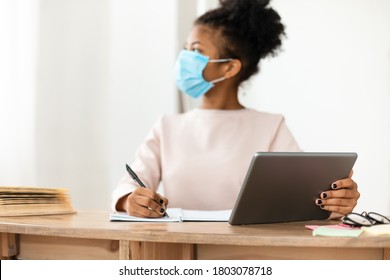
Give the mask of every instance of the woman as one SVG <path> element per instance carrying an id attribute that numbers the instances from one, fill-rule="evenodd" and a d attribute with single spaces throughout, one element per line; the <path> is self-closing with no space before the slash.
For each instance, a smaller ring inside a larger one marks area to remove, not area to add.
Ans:
<path id="1" fill-rule="evenodd" d="M 138 150 L 132 168 L 148 188 L 139 188 L 129 175 L 125 175 L 114 192 L 113 197 L 113 207 L 118 211 L 125 211 L 130 215 L 144 217 L 160 217 L 164 215 L 169 200 L 169 206 L 190 209 L 207 210 L 232 209 L 253 154 L 260 151 L 276 151 L 295 152 L 300 150 L 281 115 L 259 112 L 242 106 L 238 99 L 238 90 L 241 84 L 258 72 L 259 60 L 276 54 L 281 45 L 284 28 L 278 13 L 268 6 L 269 1 L 253 0 L 220 0 L 220 6 L 216 9 L 207 12 L 196 20 L 188 36 L 184 50 L 180 53 L 176 65 L 176 83 L 180 90 L 195 98 L 202 98 L 200 107 L 183 114 L 163 116 L 155 125 L 145 141 Z M 350 178 L 333 182 L 331 190 L 324 191 L 316 202 L 319 207 L 331 212 L 331 217 L 339 217 L 351 212 L 356 205 L 360 195 L 357 189 L 357 184 Z M 164 188 L 165 196 L 155 193 L 161 182 Z"/>

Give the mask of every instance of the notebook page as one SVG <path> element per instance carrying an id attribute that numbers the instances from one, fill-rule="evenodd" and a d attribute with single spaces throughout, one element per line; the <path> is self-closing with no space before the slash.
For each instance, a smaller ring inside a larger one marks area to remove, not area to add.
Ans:
<path id="1" fill-rule="evenodd" d="M 120 212 L 110 213 L 109 217 L 110 221 L 122 221 L 143 222 L 180 222 L 181 218 L 182 212 L 180 208 L 168 208 L 167 212 L 169 216 L 170 217 L 152 218 L 142 218 L 128 215 L 124 212 Z"/>
<path id="2" fill-rule="evenodd" d="M 182 212 L 182 220 L 185 221 L 228 221 L 232 210 L 231 209 L 227 210 L 214 210 L 210 211 L 200 210 L 187 210 L 183 209 Z"/>
<path id="3" fill-rule="evenodd" d="M 390 224 L 378 224 L 373 226 L 367 227 L 362 227 L 363 232 L 368 235 L 380 236 L 381 235 L 386 235 L 390 236 Z"/>

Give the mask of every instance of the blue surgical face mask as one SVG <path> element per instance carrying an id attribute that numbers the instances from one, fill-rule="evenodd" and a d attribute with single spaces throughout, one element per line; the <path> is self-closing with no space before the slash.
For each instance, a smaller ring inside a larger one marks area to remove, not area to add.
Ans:
<path id="1" fill-rule="evenodd" d="M 227 78 L 223 77 L 207 82 L 203 77 L 203 71 L 209 62 L 225 62 L 233 60 L 231 59 L 209 59 L 209 57 L 203 55 L 198 52 L 194 51 L 182 50 L 179 55 L 175 66 L 176 86 L 182 91 L 194 98 L 197 98 L 203 95 L 213 87 L 215 83 L 225 80 Z"/>

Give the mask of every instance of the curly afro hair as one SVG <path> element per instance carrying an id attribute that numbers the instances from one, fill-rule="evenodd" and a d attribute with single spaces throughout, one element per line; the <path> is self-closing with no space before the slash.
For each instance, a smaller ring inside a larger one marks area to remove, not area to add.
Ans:
<path id="1" fill-rule="evenodd" d="M 248 79 L 259 71 L 259 61 L 263 58 L 276 55 L 282 44 L 282 38 L 285 34 L 285 28 L 278 13 L 273 9 L 269 7 L 269 0 L 219 0 L 219 7 L 209 11 L 197 18 L 194 24 L 209 27 L 221 33 L 223 44 L 219 48 L 221 56 L 239 59 L 243 65 L 238 77 L 240 83 Z"/>

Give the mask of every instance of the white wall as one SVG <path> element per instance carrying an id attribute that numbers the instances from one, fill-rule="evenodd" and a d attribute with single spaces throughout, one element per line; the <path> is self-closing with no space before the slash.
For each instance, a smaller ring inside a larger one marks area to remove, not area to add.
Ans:
<path id="1" fill-rule="evenodd" d="M 161 114 L 178 111 L 178 96 L 173 77 L 173 68 L 176 56 L 178 43 L 177 34 L 177 1 L 161 1 L 157 0 L 129 1 L 116 0 L 111 2 L 110 9 L 110 32 L 109 97 L 108 106 L 109 110 L 108 129 L 109 141 L 108 164 L 109 176 L 108 187 L 111 191 L 125 173 L 125 163 L 130 163 L 134 158 L 136 149 L 144 139 L 154 123 Z"/>
<path id="2" fill-rule="evenodd" d="M 276 0 L 272 5 L 280 14 L 286 26 L 287 38 L 284 42 L 283 51 L 278 57 L 264 61 L 261 66 L 261 73 L 246 85 L 241 100 L 248 106 L 267 111 L 281 113 L 286 116 L 288 124 L 304 151 L 357 151 L 359 157 L 354 169 L 354 178 L 358 182 L 361 195 L 356 211 L 376 211 L 381 213 L 390 214 L 390 58 L 390 1 L 382 0 L 373 1 L 361 0 L 319 0 L 315 1 L 305 0 L 294 1 Z"/>
<path id="3" fill-rule="evenodd" d="M 173 78 L 173 67 L 178 49 L 178 14 L 185 6 L 179 7 L 176 1 L 72 0 L 68 1 L 56 0 L 3 0 L 0 7 L 0 32 L 1 77 L 6 79 L 0 81 L 0 122 L 2 134 L 0 149 L 0 185 L 35 185 L 53 187 L 65 187 L 70 189 L 72 201 L 76 209 L 108 209 L 111 201 L 111 191 L 125 171 L 124 164 L 133 160 L 134 152 L 160 114 L 179 111 L 178 95 Z M 192 21 L 192 17 L 182 18 L 181 22 Z"/>
<path id="4" fill-rule="evenodd" d="M 107 0 L 72 0 L 68 1 L 56 0 L 40 0 L 38 63 L 37 74 L 36 117 L 36 184 L 43 186 L 56 187 L 65 187 L 70 189 L 73 203 L 76 209 L 101 208 L 107 205 L 107 198 L 110 194 L 108 186 L 108 131 L 107 126 L 108 78 L 109 16 L 107 12 L 109 6 Z"/>
<path id="5" fill-rule="evenodd" d="M 39 8 L 38 0 L 25 1 L 21 0 L 0 0 L 0 185 L 12 185 L 35 184 L 35 164 L 35 89 L 36 83 L 35 79 Z"/>
<path id="6" fill-rule="evenodd" d="M 136 149 L 160 114 L 177 111 L 177 94 L 172 77 L 172 71 L 176 53 L 176 2 L 151 0 L 145 1 L 101 0 L 65 1 L 41 0 L 37 111 L 37 182 L 41 185 L 66 187 L 70 189 L 74 205 L 78 209 L 109 209 L 112 190 L 125 171 L 124 164 L 132 161 Z"/>

